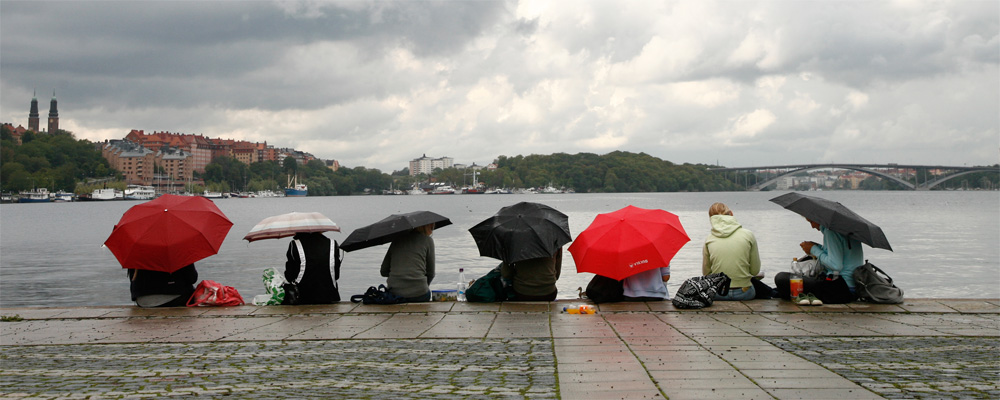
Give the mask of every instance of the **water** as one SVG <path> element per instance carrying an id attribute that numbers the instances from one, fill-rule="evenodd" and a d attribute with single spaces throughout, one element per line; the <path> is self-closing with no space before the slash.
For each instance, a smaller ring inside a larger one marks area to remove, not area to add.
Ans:
<path id="1" fill-rule="evenodd" d="M 801 253 L 798 243 L 804 240 L 821 241 L 821 237 L 803 218 L 768 201 L 782 192 L 733 192 L 729 193 L 658 193 L 620 194 L 389 196 L 223 199 L 214 201 L 235 224 L 218 254 L 196 263 L 200 277 L 236 287 L 246 300 L 264 292 L 261 275 L 268 266 L 282 270 L 288 239 L 247 242 L 241 239 L 263 217 L 295 211 L 319 211 L 338 223 L 343 232 L 326 234 L 341 243 L 353 229 L 372 223 L 392 213 L 429 210 L 449 217 L 454 224 L 435 231 L 437 274 L 432 289 L 455 289 L 459 268 L 465 268 L 469 278 L 482 276 L 499 262 L 480 255 L 467 229 L 504 207 L 523 200 L 547 204 L 567 214 L 574 237 L 589 225 L 598 213 L 614 211 L 629 204 L 646 208 L 661 208 L 677 214 L 692 239 L 672 261 L 673 276 L 668 286 L 673 294 L 684 280 L 701 272 L 701 246 L 710 229 L 707 213 L 708 205 L 719 200 L 731 206 L 738 221 L 756 234 L 768 283 L 776 273 L 789 270 L 790 260 Z M 841 202 L 882 228 L 896 252 L 865 247 L 865 257 L 891 275 L 909 298 L 1000 298 L 1000 195 L 996 192 L 888 192 L 838 191 L 810 193 Z M 138 201 L 0 205 L 0 306 L 67 306 L 131 304 L 125 273 L 111 253 L 101 246 L 122 214 Z M 340 282 L 342 299 L 385 281 L 377 271 L 388 244 L 347 253 Z M 577 274 L 571 255 L 566 251 L 559 285 L 559 298 L 576 298 L 578 287 L 585 287 L 592 274 Z"/>

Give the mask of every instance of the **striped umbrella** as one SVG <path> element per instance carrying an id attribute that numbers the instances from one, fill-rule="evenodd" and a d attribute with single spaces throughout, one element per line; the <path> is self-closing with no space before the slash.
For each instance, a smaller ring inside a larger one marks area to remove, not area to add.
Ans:
<path id="1" fill-rule="evenodd" d="M 323 232 L 332 231 L 339 232 L 340 228 L 332 221 L 321 213 L 315 212 L 294 212 L 285 214 L 273 216 L 266 218 L 253 227 L 251 230 L 244 238 L 250 242 L 263 239 L 271 239 L 289 237 L 301 232 Z"/>

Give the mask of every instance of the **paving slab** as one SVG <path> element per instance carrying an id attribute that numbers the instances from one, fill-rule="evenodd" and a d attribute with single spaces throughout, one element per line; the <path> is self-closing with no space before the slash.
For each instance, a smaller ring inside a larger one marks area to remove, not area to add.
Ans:
<path id="1" fill-rule="evenodd" d="M 482 303 L 446 302 L 393 305 L 366 305 L 347 302 L 310 306 L 259 306 L 144 309 L 135 307 L 1 308 L 0 347 L 0 398 L 128 397 L 379 398 L 697 399 L 898 398 L 956 399 L 1000 397 L 1000 357 L 1000 299 L 910 299 L 899 305 L 850 304 L 802 307 L 780 300 L 719 302 L 707 309 L 677 310 L 668 302 L 600 304 L 593 316 L 562 313 L 567 305 L 591 304 L 586 301 Z"/>

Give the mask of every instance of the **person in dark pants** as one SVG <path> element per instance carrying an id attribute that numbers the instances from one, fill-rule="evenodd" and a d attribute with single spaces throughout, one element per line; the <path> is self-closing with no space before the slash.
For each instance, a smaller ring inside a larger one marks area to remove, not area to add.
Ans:
<path id="1" fill-rule="evenodd" d="M 328 304 L 341 301 L 336 281 L 339 279 L 339 267 L 340 261 L 339 246 L 320 232 L 301 232 L 294 235 L 286 253 L 285 277 L 288 282 L 296 283 L 299 291 L 299 299 L 298 304 Z M 331 275 L 331 244 L 334 256 L 333 275 Z M 298 278 L 302 271 L 301 280 Z M 302 252 L 305 258 L 303 263 Z"/>
<path id="2" fill-rule="evenodd" d="M 138 306 L 146 308 L 153 307 L 179 307 L 186 306 L 188 300 L 194 292 L 194 285 L 198 279 L 198 274 L 193 263 L 171 273 L 159 271 L 128 269 L 127 274 L 130 284 L 131 300 L 135 301 Z"/>
<path id="3" fill-rule="evenodd" d="M 812 227 L 820 231 L 823 235 L 823 245 L 806 240 L 799 245 L 807 255 L 811 255 L 817 258 L 826 270 L 827 274 L 819 277 L 803 277 L 803 293 L 811 294 L 826 304 L 840 304 L 849 303 L 857 299 L 855 292 L 855 284 L 853 273 L 856 268 L 864 264 L 862 244 L 856 239 L 846 237 L 825 227 L 814 221 L 808 220 Z M 783 272 L 775 275 L 775 282 L 779 297 L 790 300 L 790 291 L 789 284 L 791 273 Z"/>

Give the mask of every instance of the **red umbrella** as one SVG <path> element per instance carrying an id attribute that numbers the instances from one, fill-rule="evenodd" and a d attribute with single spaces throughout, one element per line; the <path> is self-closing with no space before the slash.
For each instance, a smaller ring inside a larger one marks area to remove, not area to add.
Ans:
<path id="1" fill-rule="evenodd" d="M 589 227 L 580 233 L 568 249 L 575 261 L 578 272 L 589 272 L 617 280 L 652 269 L 667 266 L 674 255 L 690 240 L 676 215 L 660 209 L 644 209 L 630 205 L 617 211 L 598 215 Z"/>
<path id="2" fill-rule="evenodd" d="M 111 250 L 123 268 L 173 272 L 187 265 L 217 253 L 228 232 L 233 224 L 211 200 L 198 196 L 179 196 L 167 194 L 151 201 L 136 205 L 126 211 L 104 244 Z"/>

